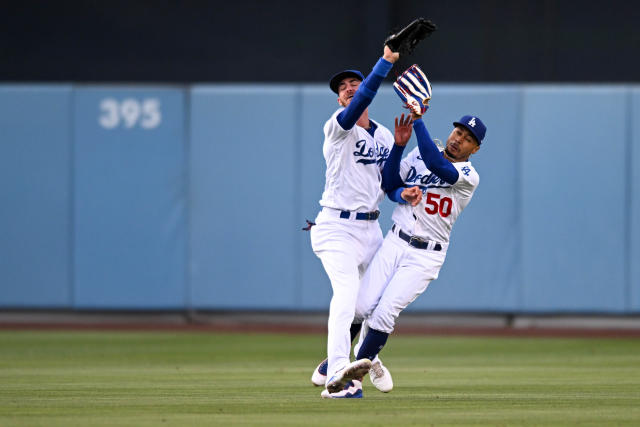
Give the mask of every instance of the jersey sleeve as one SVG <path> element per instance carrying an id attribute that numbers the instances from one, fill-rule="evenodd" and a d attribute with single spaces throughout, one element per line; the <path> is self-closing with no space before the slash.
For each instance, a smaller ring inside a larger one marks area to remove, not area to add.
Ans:
<path id="1" fill-rule="evenodd" d="M 337 144 L 341 142 L 349 133 L 351 129 L 346 130 L 338 123 L 337 118 L 338 114 L 344 109 L 342 107 L 336 111 L 324 125 L 325 140 L 333 144 Z"/>
<path id="2" fill-rule="evenodd" d="M 475 190 L 479 184 L 479 176 L 477 172 L 470 162 L 461 162 L 457 163 L 453 163 L 459 173 L 459 179 L 454 185 L 459 192 L 462 197 L 466 198 L 470 198 Z"/>

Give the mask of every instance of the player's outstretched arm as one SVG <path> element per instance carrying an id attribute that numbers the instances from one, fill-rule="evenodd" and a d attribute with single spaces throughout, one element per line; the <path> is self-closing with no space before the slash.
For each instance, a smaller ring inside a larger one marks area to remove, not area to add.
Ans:
<path id="1" fill-rule="evenodd" d="M 422 199 L 422 191 L 418 186 L 406 187 L 399 174 L 399 165 L 402 154 L 403 146 L 394 145 L 383 169 L 383 187 L 389 199 L 400 204 L 410 204 L 415 207 Z M 392 154 L 395 150 L 396 154 Z"/>
<path id="2" fill-rule="evenodd" d="M 398 52 L 392 52 L 385 44 L 383 56 L 377 62 L 370 73 L 360 85 L 349 105 L 337 116 L 338 122 L 343 129 L 347 130 L 352 128 L 365 110 L 371 103 L 377 92 L 382 82 L 392 67 L 399 57 Z"/>
<path id="3" fill-rule="evenodd" d="M 404 183 L 401 178 L 400 173 L 400 163 L 402 156 L 405 147 L 394 144 L 384 165 L 382 173 L 382 188 L 393 201 L 399 201 L 394 197 L 395 191 L 399 188 L 404 188 Z"/>
<path id="4" fill-rule="evenodd" d="M 391 200 L 401 204 L 408 203 L 415 207 L 422 199 L 422 190 L 417 186 L 407 188 L 402 180 L 400 173 L 400 161 L 402 153 L 412 134 L 412 120 L 410 116 L 405 117 L 403 113 L 400 118 L 396 117 L 395 120 L 394 145 L 386 162 L 382 174 L 382 184 L 383 188 Z"/>
<path id="5" fill-rule="evenodd" d="M 394 144 L 386 161 L 382 173 L 382 187 L 387 193 L 387 190 L 391 191 L 390 197 L 394 196 L 396 190 L 401 187 L 404 187 L 404 183 L 401 178 L 400 173 L 400 163 L 403 152 L 412 134 L 412 120 L 410 116 L 405 117 L 404 113 L 399 117 L 395 117 L 394 138 Z M 393 197 L 392 200 L 397 201 Z"/>
<path id="6" fill-rule="evenodd" d="M 418 148 L 423 161 L 429 170 L 436 174 L 441 179 L 450 184 L 454 184 L 459 179 L 459 173 L 452 163 L 444 158 L 430 136 L 422 119 L 421 118 L 415 119 L 414 117 L 413 125 L 418 143 Z"/>

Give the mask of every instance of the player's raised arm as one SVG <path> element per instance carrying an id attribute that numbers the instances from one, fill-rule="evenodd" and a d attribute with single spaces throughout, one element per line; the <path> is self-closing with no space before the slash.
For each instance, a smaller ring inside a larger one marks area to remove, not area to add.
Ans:
<path id="1" fill-rule="evenodd" d="M 394 201 L 398 201 L 391 195 L 400 187 L 404 187 L 404 183 L 400 175 L 400 163 L 404 149 L 412 133 L 411 120 L 410 116 L 405 117 L 403 113 L 400 118 L 395 117 L 394 140 L 394 144 L 385 163 L 382 173 L 382 188 Z"/>
<path id="2" fill-rule="evenodd" d="M 459 179 L 459 172 L 449 160 L 445 159 L 433 140 L 432 140 L 424 123 L 422 118 L 416 118 L 413 123 L 418 143 L 418 148 L 423 161 L 429 170 L 436 174 L 441 179 L 450 184 L 454 184 Z"/>
<path id="3" fill-rule="evenodd" d="M 421 190 L 417 187 L 406 188 L 400 174 L 400 163 L 404 149 L 412 134 L 411 117 L 407 115 L 402 114 L 400 118 L 395 117 L 395 130 L 394 134 L 395 142 L 390 154 L 385 163 L 382 174 L 382 186 L 389 198 L 393 201 L 400 203 L 410 203 L 413 207 L 421 200 L 422 194 Z"/>
<path id="4" fill-rule="evenodd" d="M 353 94 L 349 93 L 352 89 L 348 87 L 349 82 L 342 82 L 338 87 L 339 102 L 346 107 L 337 117 L 337 121 L 343 129 L 347 130 L 352 128 L 365 110 L 371 103 L 376 94 L 378 89 L 392 67 L 399 57 L 399 53 L 393 52 L 385 44 L 383 56 L 377 62 L 367 77 L 362 81 Z M 341 96 L 344 89 L 346 92 L 345 96 Z M 337 74 L 334 79 L 339 76 Z"/>

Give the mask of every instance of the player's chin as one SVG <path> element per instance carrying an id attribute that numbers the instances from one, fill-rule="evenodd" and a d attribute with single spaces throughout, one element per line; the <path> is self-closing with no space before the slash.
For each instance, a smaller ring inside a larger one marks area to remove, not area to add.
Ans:
<path id="1" fill-rule="evenodd" d="M 459 148 L 456 148 L 449 146 L 446 148 L 446 152 L 449 157 L 455 161 L 460 161 L 463 157 L 460 152 Z"/>

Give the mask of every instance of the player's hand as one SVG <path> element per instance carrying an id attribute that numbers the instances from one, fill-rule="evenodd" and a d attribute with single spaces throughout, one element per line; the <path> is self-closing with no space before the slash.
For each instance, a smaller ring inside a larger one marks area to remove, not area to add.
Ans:
<path id="1" fill-rule="evenodd" d="M 415 206 L 421 202 L 422 198 L 422 190 L 417 186 L 406 188 L 401 193 L 401 198 L 408 202 L 411 206 Z"/>
<path id="2" fill-rule="evenodd" d="M 395 117 L 395 130 L 394 134 L 395 140 L 395 144 L 402 147 L 406 146 L 411 136 L 412 132 L 412 116 L 407 115 L 406 119 L 404 113 L 399 117 L 401 118 Z"/>
<path id="3" fill-rule="evenodd" d="M 383 56 L 384 59 L 392 63 L 394 63 L 399 59 L 400 55 L 398 52 L 393 52 L 389 47 L 385 45 L 384 47 Z"/>

